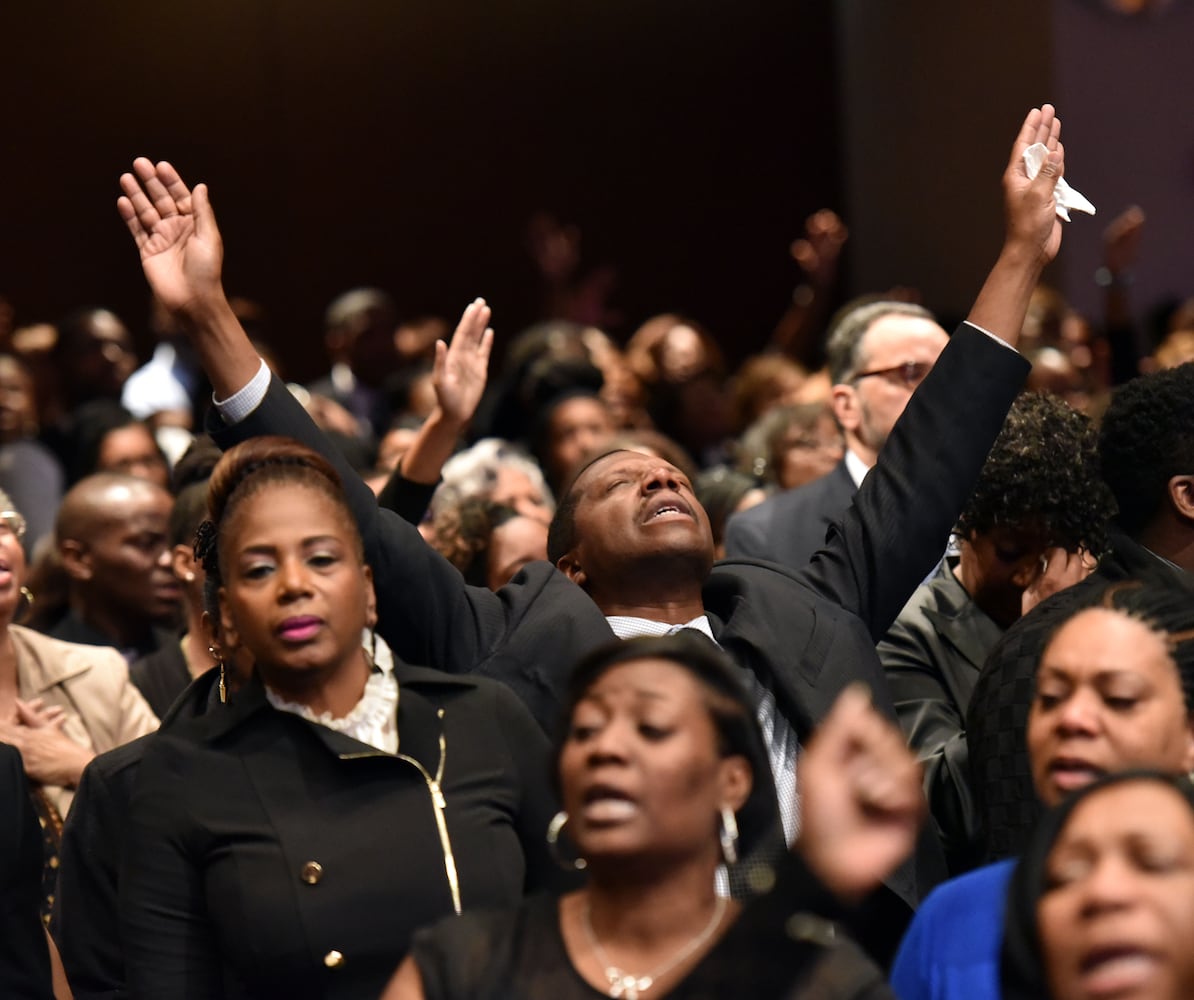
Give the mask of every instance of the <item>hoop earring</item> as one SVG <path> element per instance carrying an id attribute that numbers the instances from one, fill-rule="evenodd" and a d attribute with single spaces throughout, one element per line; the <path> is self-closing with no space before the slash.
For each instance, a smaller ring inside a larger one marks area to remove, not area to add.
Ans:
<path id="1" fill-rule="evenodd" d="M 27 606 L 31 609 L 35 603 L 35 595 L 29 587 L 22 585 L 19 590 L 20 595 L 25 599 Z"/>
<path id="2" fill-rule="evenodd" d="M 719 836 L 723 856 L 727 865 L 734 865 L 739 861 L 738 848 L 739 832 L 734 811 L 729 806 L 723 805 L 720 811 L 721 820 Z"/>
<path id="3" fill-rule="evenodd" d="M 587 868 L 587 862 L 584 858 L 579 857 L 569 860 L 562 856 L 559 849 L 559 837 L 569 818 L 566 811 L 560 810 L 553 817 L 549 824 L 546 835 L 546 840 L 550 854 L 558 866 L 566 870 L 570 869 L 583 870 Z"/>

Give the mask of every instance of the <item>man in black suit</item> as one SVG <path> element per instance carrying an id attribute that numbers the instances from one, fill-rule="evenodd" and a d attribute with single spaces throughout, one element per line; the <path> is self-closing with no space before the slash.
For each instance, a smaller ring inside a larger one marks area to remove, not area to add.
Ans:
<path id="1" fill-rule="evenodd" d="M 867 472 L 873 465 L 905 406 L 948 342 L 948 336 L 924 307 L 896 301 L 879 301 L 852 306 L 838 316 L 829 334 L 827 352 L 834 414 L 845 435 L 847 452 L 830 473 L 801 487 L 780 493 L 757 505 L 730 518 L 726 533 L 727 556 L 769 559 L 798 570 L 807 565 L 814 553 L 825 544 L 828 527 L 843 516 Z"/>
<path id="2" fill-rule="evenodd" d="M 1061 244 L 1052 190 L 1061 170 L 1059 124 L 1048 106 L 1026 118 L 1004 176 L 1010 222 L 1005 246 L 970 315 L 888 444 L 884 463 L 860 493 L 829 548 L 800 573 L 754 562 L 713 564 L 710 526 L 685 477 L 668 463 L 636 453 L 617 452 L 600 457 L 580 473 L 558 509 L 549 548 L 554 563 L 532 563 L 498 593 L 471 587 L 405 523 L 379 509 L 366 487 L 340 464 L 374 573 L 383 636 L 404 660 L 499 677 L 521 695 L 544 726 L 555 726 L 567 672 L 579 656 L 609 638 L 694 627 L 710 636 L 744 668 L 744 681 L 754 689 L 766 724 L 782 811 L 792 816 L 796 742 L 806 739 L 842 688 L 859 678 L 871 684 L 877 704 L 894 717 L 873 646 L 933 564 L 1028 368 L 1023 359 L 984 330 L 1016 338 L 1036 279 Z M 144 271 L 159 298 L 174 309 L 191 332 L 229 426 L 220 435 L 225 443 L 260 433 L 286 433 L 328 453 L 328 445 L 283 388 L 270 378 L 227 306 L 220 282 L 222 247 L 204 185 L 190 192 L 171 165 L 141 159 L 120 181 L 125 194 L 118 206 L 140 249 Z M 907 864 L 887 884 L 909 906 L 915 906 L 927 885 Z M 1030 182 L 1023 168 L 1022 151 L 1038 140 L 1052 149 L 1046 171 Z M 463 326 L 456 332 L 482 345 L 484 331 Z M 437 379 L 468 377 L 440 363 Z"/>

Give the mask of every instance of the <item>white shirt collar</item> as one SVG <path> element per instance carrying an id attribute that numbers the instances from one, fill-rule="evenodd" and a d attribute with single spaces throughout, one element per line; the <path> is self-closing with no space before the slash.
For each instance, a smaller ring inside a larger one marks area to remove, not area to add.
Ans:
<path id="1" fill-rule="evenodd" d="M 870 469 L 856 453 L 848 448 L 845 453 L 844 460 L 847 470 L 856 488 L 860 488 L 862 483 Z"/>
<path id="2" fill-rule="evenodd" d="M 684 628 L 690 628 L 700 631 L 716 643 L 707 615 L 702 615 L 685 623 L 673 624 L 649 619 L 626 616 L 608 616 L 607 621 L 615 635 L 621 639 L 625 639 L 648 636 L 655 637 L 672 634 Z"/>

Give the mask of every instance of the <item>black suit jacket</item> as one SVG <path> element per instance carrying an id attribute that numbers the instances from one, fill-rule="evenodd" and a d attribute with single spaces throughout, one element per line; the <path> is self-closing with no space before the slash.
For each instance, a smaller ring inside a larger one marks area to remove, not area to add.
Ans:
<path id="1" fill-rule="evenodd" d="M 100 632 L 77 616 L 73 611 L 69 611 L 45 633 L 63 641 L 92 646 L 109 646 L 117 649 L 128 658 L 132 653 L 132 659 L 137 659 L 151 654 L 172 643 L 177 644 L 177 635 L 168 630 L 155 626 L 150 626 L 135 646 L 128 648 L 121 648 L 114 639 Z"/>
<path id="2" fill-rule="evenodd" d="M 728 556 L 767 559 L 798 570 L 807 565 L 816 551 L 824 546 L 830 526 L 841 518 L 849 507 L 857 491 L 843 458 L 827 475 L 801 487 L 779 493 L 754 507 L 732 516 L 727 523 L 725 544 Z"/>
<path id="3" fill-rule="evenodd" d="M 71 809 L 65 822 L 59 852 L 60 866 L 51 919 L 52 930 L 75 1000 L 111 1000 L 127 996 L 124 954 L 119 931 L 118 887 L 121 858 L 128 831 L 130 805 L 140 765 L 149 742 L 181 721 L 194 718 L 205 712 L 215 696 L 217 671 L 214 667 L 195 680 L 161 718 L 160 729 L 99 755 L 85 768 Z"/>
<path id="4" fill-rule="evenodd" d="M 464 908 L 513 906 L 527 890 L 558 884 L 560 872 L 550 859 L 542 836 L 556 807 L 546 776 L 548 743 L 520 702 L 501 684 L 397 664 L 399 753 L 387 754 L 345 735 L 273 708 L 255 678 L 222 705 L 160 733 L 146 747 L 133 796 L 120 890 L 121 927 L 131 996 L 151 998 L 356 998 L 378 996 L 403 957 L 413 930 L 453 913 L 453 879 Z M 444 827 L 437 818 L 436 801 L 442 804 Z M 449 871 L 445 837 L 455 863 Z"/>
<path id="5" fill-rule="evenodd" d="M 975 604 L 952 572 L 956 560 L 946 560 L 932 578 L 920 587 L 877 648 L 908 743 L 923 764 L 926 796 L 952 875 L 966 871 L 977 863 L 975 852 L 976 820 L 970 794 L 968 748 L 964 720 L 982 666 L 1004 631 Z"/>
<path id="6" fill-rule="evenodd" d="M 43 842 L 19 752 L 8 744 L 0 744 L 0 996 L 8 1000 L 52 1000 L 49 953 L 39 913 L 42 898 Z"/>
<path id="7" fill-rule="evenodd" d="M 892 433 L 878 465 L 814 559 L 799 571 L 748 559 L 718 562 L 704 586 L 704 603 L 719 644 L 774 691 L 778 706 L 803 741 L 842 689 L 856 679 L 868 683 L 880 708 L 895 717 L 874 647 L 915 589 L 937 562 L 957 514 L 968 495 L 1029 367 L 1024 359 L 976 329 L 963 324 L 913 398 Z M 556 728 L 567 675 L 580 656 L 614 636 L 606 619 L 587 594 L 547 562 L 531 563 L 497 593 L 471 586 L 405 522 L 378 507 L 375 497 L 339 456 L 276 378 L 261 406 L 239 425 L 211 429 L 222 447 L 259 434 L 285 434 L 316 448 L 338 466 L 363 536 L 378 595 L 379 631 L 399 657 L 454 672 L 474 671 L 503 680 L 519 694 L 545 729 Z M 942 872 L 939 856 L 918 858 L 931 873 L 905 866 L 888 883 L 910 907 Z"/>

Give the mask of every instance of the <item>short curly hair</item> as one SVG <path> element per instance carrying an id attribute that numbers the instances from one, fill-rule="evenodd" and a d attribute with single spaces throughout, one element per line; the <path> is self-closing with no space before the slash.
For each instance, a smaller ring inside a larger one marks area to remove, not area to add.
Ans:
<path id="1" fill-rule="evenodd" d="M 1032 526 L 1040 529 L 1048 545 L 1075 551 L 1081 547 L 1099 556 L 1107 549 L 1106 528 L 1115 508 L 1113 496 L 1101 478 L 1095 426 L 1089 419 L 1055 396 L 1027 392 L 1016 399 L 991 450 L 974 489 L 958 519 L 956 531 L 962 537 L 985 533 L 997 526 Z"/>
<path id="2" fill-rule="evenodd" d="M 1167 494 L 1169 480 L 1175 475 L 1194 474 L 1194 363 L 1187 363 L 1178 367 L 1139 377 L 1123 385 L 1114 395 L 1103 419 L 1099 443 L 1103 475 L 1118 503 L 1117 523 L 1129 536 L 1136 537 L 1154 519 Z"/>

